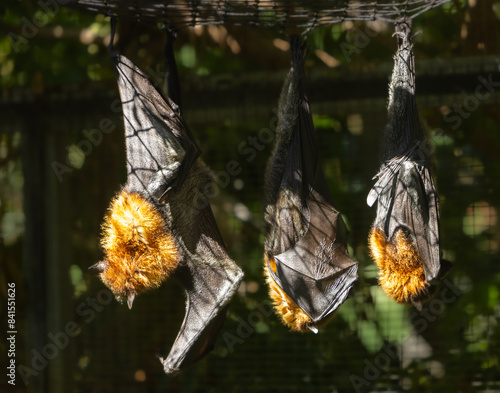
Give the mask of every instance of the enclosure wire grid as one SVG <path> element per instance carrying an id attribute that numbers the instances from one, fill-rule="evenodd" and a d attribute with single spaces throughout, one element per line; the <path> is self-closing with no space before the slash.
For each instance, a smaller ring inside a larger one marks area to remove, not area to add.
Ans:
<path id="1" fill-rule="evenodd" d="M 347 21 L 364 20 L 392 22 L 404 17 L 411 19 L 433 8 L 441 5 L 452 0 L 378 0 L 374 1 L 344 0 L 298 0 L 282 1 L 260 0 L 196 0 L 192 1 L 186 0 L 67 0 L 65 5 L 97 13 L 129 19 L 149 24 L 162 23 L 174 27 L 217 24 L 249 25 L 253 26 L 289 28 L 299 27 L 309 30 L 322 25 L 327 25 Z"/>

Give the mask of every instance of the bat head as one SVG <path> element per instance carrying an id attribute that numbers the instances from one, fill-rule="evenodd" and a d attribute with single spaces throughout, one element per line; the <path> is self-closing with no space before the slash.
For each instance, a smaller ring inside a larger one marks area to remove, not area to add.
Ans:
<path id="1" fill-rule="evenodd" d="M 386 294 L 399 303 L 418 303 L 422 300 L 428 297 L 428 284 L 426 280 L 424 268 L 422 261 L 411 236 L 410 231 L 406 228 L 400 225 L 394 232 L 392 238 L 388 240 L 384 232 L 381 228 L 374 227 L 370 232 L 369 237 L 369 246 L 372 258 L 380 269 L 379 276 L 379 283 Z"/>
<path id="2" fill-rule="evenodd" d="M 304 332 L 310 329 L 314 329 L 312 320 L 282 289 L 274 280 L 271 276 L 269 272 L 268 264 L 273 271 L 276 272 L 276 265 L 274 257 L 265 255 L 264 272 L 265 278 L 269 288 L 269 293 L 274 305 L 276 312 L 281 318 L 285 325 L 296 331 Z"/>
<path id="3" fill-rule="evenodd" d="M 136 295 L 145 290 L 158 287 L 177 268 L 180 258 L 174 239 L 167 229 L 161 215 L 149 201 L 138 193 L 130 193 L 123 190 L 112 201 L 102 227 L 102 235 L 101 244 L 105 253 L 105 260 L 95 266 L 100 272 L 100 279 L 108 286 L 119 301 L 126 300 L 130 308 Z"/>

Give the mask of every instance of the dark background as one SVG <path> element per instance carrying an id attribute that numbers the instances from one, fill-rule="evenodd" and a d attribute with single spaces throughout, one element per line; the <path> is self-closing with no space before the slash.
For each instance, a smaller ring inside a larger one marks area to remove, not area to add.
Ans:
<path id="1" fill-rule="evenodd" d="M 421 312 L 392 302 L 377 286 L 377 270 L 367 254 L 367 236 L 375 212 L 366 206 L 366 197 L 379 166 L 378 150 L 386 119 L 387 87 L 396 45 L 392 25 L 379 22 L 350 22 L 317 28 L 307 35 L 311 49 L 306 66 L 308 87 L 322 162 L 336 202 L 350 230 L 349 251 L 360 262 L 359 280 L 333 320 L 316 335 L 289 332 L 271 311 L 262 272 L 263 240 L 262 188 L 265 165 L 272 147 L 267 129 L 273 125 L 281 84 L 290 64 L 285 35 L 278 30 L 228 25 L 181 28 L 175 48 L 179 65 L 185 117 L 203 152 L 202 158 L 218 174 L 234 159 L 242 168 L 241 173 L 221 183 L 219 195 L 211 200 L 216 219 L 231 256 L 245 271 L 244 281 L 230 305 L 227 318 L 212 354 L 177 376 L 164 375 L 157 355 L 166 356 L 185 314 L 183 289 L 172 279 L 159 289 L 137 297 L 132 310 L 116 302 L 89 266 L 103 258 L 99 243 L 101 221 L 111 198 L 125 181 L 123 126 L 116 83 L 106 46 L 109 41 L 109 18 L 63 7 L 50 14 L 36 2 L 8 0 L 0 6 L 0 268 L 2 371 L 7 363 L 7 283 L 16 283 L 16 358 L 18 369 L 15 387 L 8 385 L 5 373 L 0 378 L 1 391 L 16 392 L 390 392 L 500 392 L 500 231 L 500 109 L 499 4 L 492 1 L 453 1 L 419 16 L 414 21 L 416 70 L 416 91 L 420 113 L 433 142 L 436 165 L 436 182 L 441 200 L 441 232 L 443 256 L 454 264 L 435 298 Z M 119 20 L 116 46 L 161 85 L 164 77 L 164 34 L 160 28 Z M 483 81 L 494 81 L 486 88 Z"/>

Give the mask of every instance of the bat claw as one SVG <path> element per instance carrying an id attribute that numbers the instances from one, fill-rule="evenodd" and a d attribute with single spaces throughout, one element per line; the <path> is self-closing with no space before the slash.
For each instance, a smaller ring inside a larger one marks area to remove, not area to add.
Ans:
<path id="1" fill-rule="evenodd" d="M 170 190 L 171 191 L 173 187 L 174 186 L 169 186 L 163 193 L 159 199 L 158 202 L 162 202 L 168 198 Z"/>
<path id="2" fill-rule="evenodd" d="M 135 298 L 135 294 L 134 293 L 130 293 L 127 298 L 127 304 L 130 310 L 132 308 L 133 302 Z"/>

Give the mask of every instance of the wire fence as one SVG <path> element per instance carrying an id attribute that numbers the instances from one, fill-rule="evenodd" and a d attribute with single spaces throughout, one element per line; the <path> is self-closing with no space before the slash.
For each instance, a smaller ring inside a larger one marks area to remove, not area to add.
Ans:
<path id="1" fill-rule="evenodd" d="M 308 30 L 324 25 L 329 25 L 345 21 L 365 20 L 392 22 L 401 18 L 413 18 L 435 7 L 442 5 L 451 0 L 391 0 L 365 1 L 343 0 L 326 0 L 306 1 L 302 0 L 284 1 L 257 0 L 189 1 L 183 1 L 151 0 L 147 1 L 125 0 L 69 0 L 65 5 L 97 13 L 129 19 L 150 24 L 161 23 L 174 27 L 219 24 L 227 24 L 257 26 L 262 27 L 277 27 L 282 29 L 295 28 L 301 28 Z"/>

